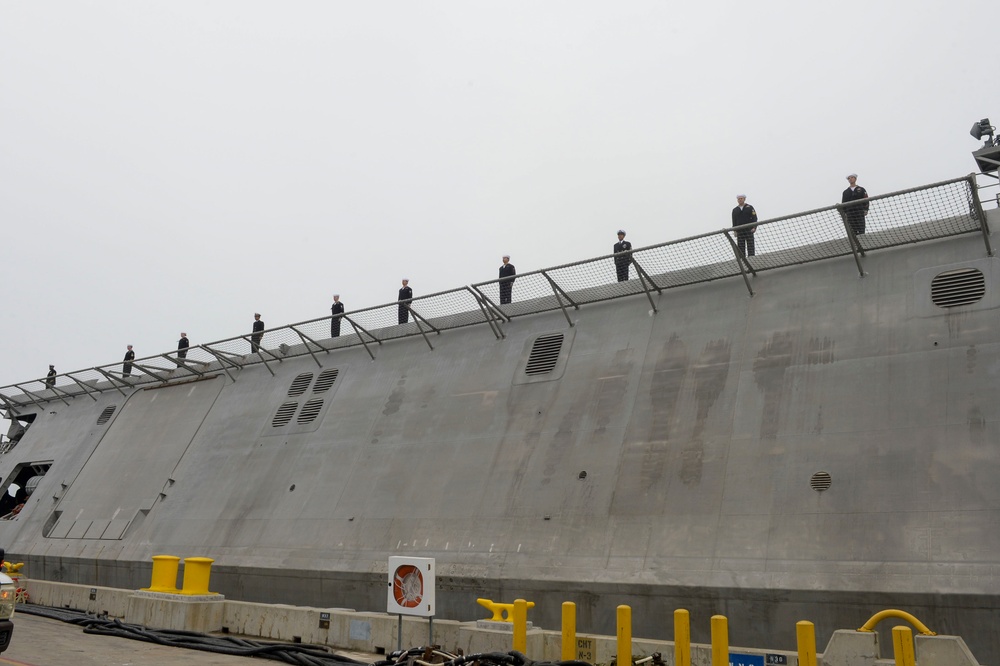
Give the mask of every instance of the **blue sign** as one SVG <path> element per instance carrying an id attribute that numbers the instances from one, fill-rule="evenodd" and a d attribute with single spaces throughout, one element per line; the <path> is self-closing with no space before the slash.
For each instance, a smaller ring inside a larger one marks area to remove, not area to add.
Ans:
<path id="1" fill-rule="evenodd" d="M 730 666 L 765 666 L 764 655 L 753 655 L 734 653 L 729 653 L 729 662 Z"/>

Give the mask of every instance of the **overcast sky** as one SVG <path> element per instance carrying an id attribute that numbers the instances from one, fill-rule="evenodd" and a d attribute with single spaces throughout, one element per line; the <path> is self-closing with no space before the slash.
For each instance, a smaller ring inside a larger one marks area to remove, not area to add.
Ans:
<path id="1" fill-rule="evenodd" d="M 338 291 L 349 310 L 393 301 L 403 276 L 418 296 L 496 277 L 501 253 L 508 252 L 520 273 L 610 252 L 620 226 L 638 247 L 728 227 L 735 194 L 745 192 L 763 220 L 838 202 L 849 171 L 874 195 L 974 172 L 970 126 L 984 116 L 1000 121 L 994 29 L 998 15 L 996 2 L 923 0 L 858 3 L 775 2 L 468 2 L 255 2 L 244 0 L 192 2 L 7 2 L 0 3 L 0 211 L 4 312 L 0 326 L 0 386 L 43 376 L 51 362 L 61 373 L 120 360 L 130 342 L 140 357 L 173 349 L 182 329 L 196 345 L 250 331 L 254 310 L 272 327 L 329 314 L 331 294 Z"/>

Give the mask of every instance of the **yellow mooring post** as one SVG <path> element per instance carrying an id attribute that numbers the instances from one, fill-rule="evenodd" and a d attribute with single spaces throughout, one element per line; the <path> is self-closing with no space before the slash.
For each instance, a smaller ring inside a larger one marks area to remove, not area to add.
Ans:
<path id="1" fill-rule="evenodd" d="M 574 602 L 563 602 L 562 607 L 562 636 L 561 659 L 564 661 L 571 661 L 576 659 L 576 608 Z"/>
<path id="2" fill-rule="evenodd" d="M 631 608 L 627 605 L 619 605 L 617 608 L 617 662 L 618 666 L 626 665 L 631 666 L 632 662 L 632 635 Z"/>
<path id="3" fill-rule="evenodd" d="M 691 666 L 690 633 L 690 618 L 689 611 L 685 609 L 678 609 L 674 611 L 674 666 Z"/>
<path id="4" fill-rule="evenodd" d="M 915 666 L 915 656 L 912 630 L 906 626 L 897 626 L 892 628 L 894 655 L 896 666 Z"/>
<path id="5" fill-rule="evenodd" d="M 814 623 L 807 621 L 799 621 L 796 625 L 796 630 L 798 653 L 798 666 L 817 666 L 817 659 L 815 643 L 815 634 Z"/>
<path id="6" fill-rule="evenodd" d="M 207 595 L 214 594 L 209 591 L 208 586 L 210 577 L 211 565 L 215 560 L 205 557 L 189 557 L 184 560 L 185 565 L 183 577 L 181 594 L 188 595 Z"/>
<path id="7" fill-rule="evenodd" d="M 513 642 L 512 649 L 523 654 L 526 652 L 527 610 L 527 602 L 523 599 L 515 599 L 513 606 Z"/>
<path id="8" fill-rule="evenodd" d="M 711 617 L 711 630 L 712 666 L 729 666 L 728 621 L 726 617 L 721 615 L 715 615 Z"/>
<path id="9" fill-rule="evenodd" d="M 176 556 L 168 555 L 157 555 L 152 557 L 153 563 L 150 588 L 144 588 L 144 591 L 149 591 L 167 593 L 176 593 L 177 589 L 176 584 L 180 558 Z"/>

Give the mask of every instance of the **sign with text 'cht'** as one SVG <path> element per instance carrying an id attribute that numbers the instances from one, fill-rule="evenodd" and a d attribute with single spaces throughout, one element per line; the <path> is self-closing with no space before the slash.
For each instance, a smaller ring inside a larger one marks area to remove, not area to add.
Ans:
<path id="1" fill-rule="evenodd" d="M 577 637 L 576 654 L 576 659 L 582 661 L 593 664 L 595 661 L 595 657 L 596 651 L 594 638 L 590 637 Z"/>
<path id="2" fill-rule="evenodd" d="M 435 558 L 394 557 L 388 559 L 388 576 L 387 613 L 431 617 L 435 615 Z"/>

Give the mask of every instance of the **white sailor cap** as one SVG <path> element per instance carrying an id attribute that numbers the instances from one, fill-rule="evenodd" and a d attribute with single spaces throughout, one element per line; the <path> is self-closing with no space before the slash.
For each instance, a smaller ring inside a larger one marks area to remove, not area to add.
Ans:
<path id="1" fill-rule="evenodd" d="M 846 176 L 847 179 L 853 178 L 857 178 L 859 176 L 855 173 L 851 173 Z"/>

